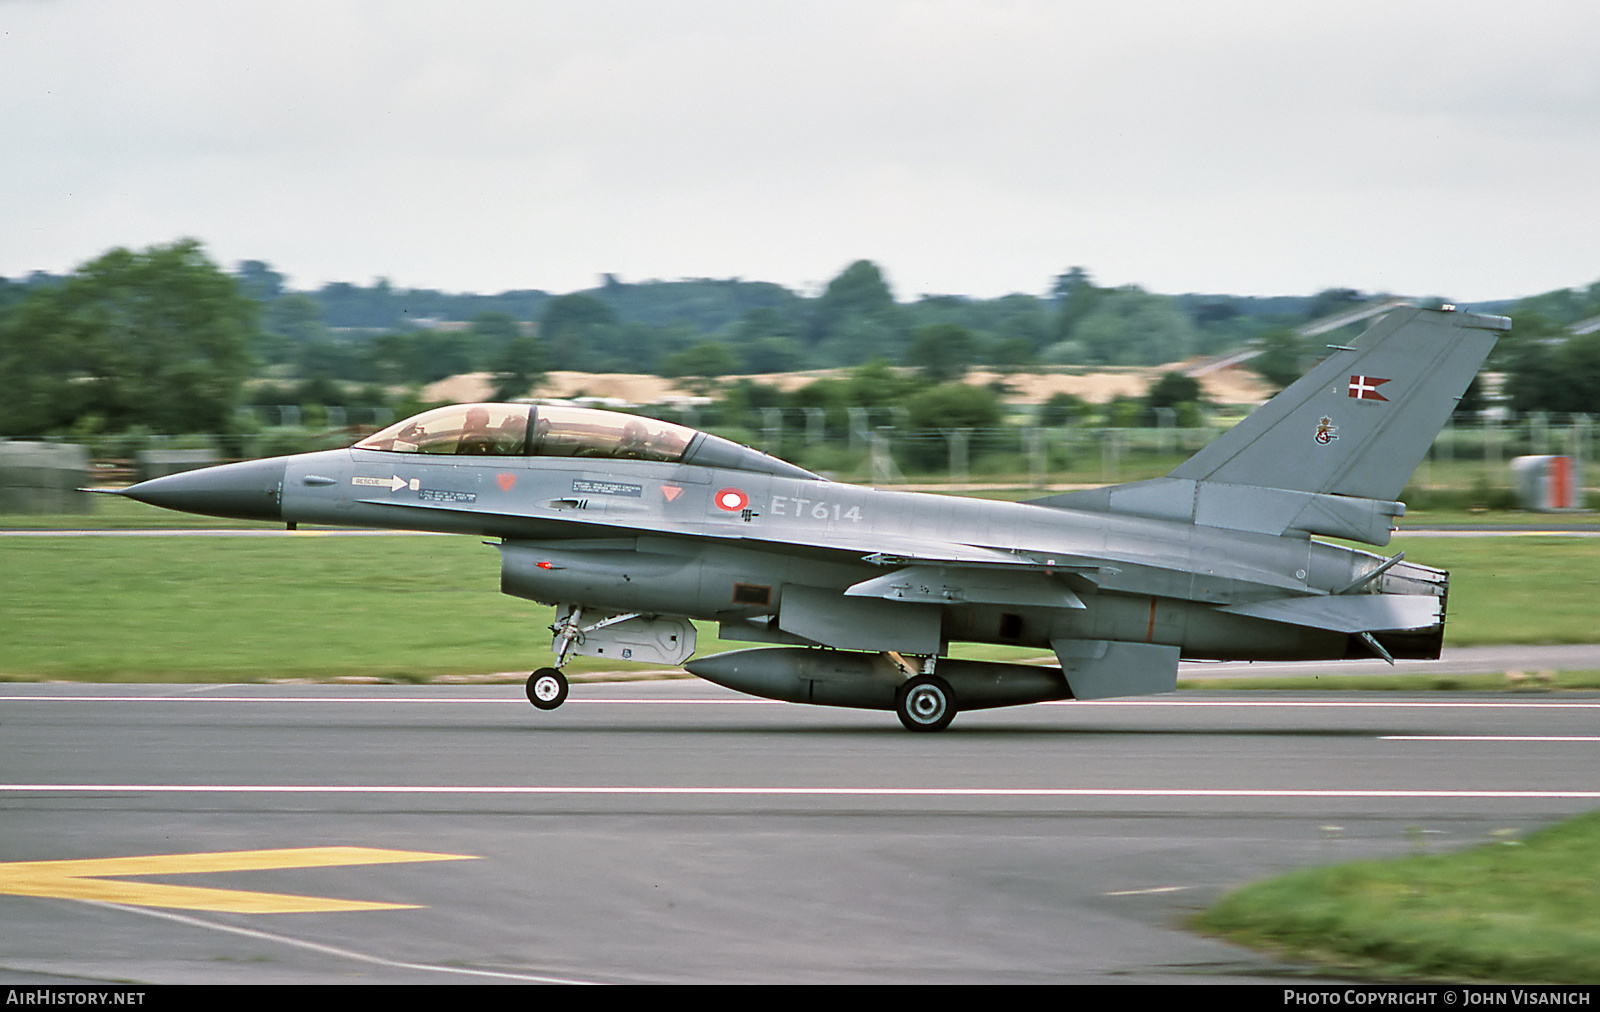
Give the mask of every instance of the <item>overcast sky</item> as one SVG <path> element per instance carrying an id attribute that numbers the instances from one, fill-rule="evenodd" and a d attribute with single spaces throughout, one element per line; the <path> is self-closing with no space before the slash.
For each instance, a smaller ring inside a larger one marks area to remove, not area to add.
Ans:
<path id="1" fill-rule="evenodd" d="M 1137 284 L 1162 293 L 1306 294 L 1335 285 L 1471 301 L 1518 296 L 1600 280 L 1600 5 L 1592 2 L 995 2 L 916 0 L 465 2 L 0 0 L 0 276 L 67 271 L 113 246 L 142 246 L 194 235 L 221 264 L 263 258 L 304 289 L 335 280 L 464 291 L 585 289 L 604 271 L 626 279 L 738 276 L 815 290 L 855 258 L 876 260 L 898 295 L 1042 293 L 1064 267 L 1083 264 L 1100 284 Z"/>

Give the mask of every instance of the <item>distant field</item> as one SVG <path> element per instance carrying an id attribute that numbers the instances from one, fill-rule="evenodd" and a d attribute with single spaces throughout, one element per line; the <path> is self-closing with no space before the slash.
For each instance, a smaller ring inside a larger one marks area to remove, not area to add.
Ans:
<path id="1" fill-rule="evenodd" d="M 418 681 L 451 674 L 527 671 L 551 661 L 547 629 L 553 610 L 498 593 L 498 552 L 470 537 L 331 537 L 305 533 L 286 538 L 0 538 L 0 679 L 215 681 L 369 676 Z M 1455 645 L 1590 642 L 1599 634 L 1595 602 L 1600 596 L 1600 540 L 1540 537 L 1395 540 L 1411 560 L 1453 571 L 1447 641 Z M 1014 648 L 974 647 L 962 655 L 986 658 L 1028 656 Z M 701 652 L 745 646 L 715 640 L 713 626 L 702 626 Z M 617 668 L 617 662 L 577 660 L 572 671 Z"/>

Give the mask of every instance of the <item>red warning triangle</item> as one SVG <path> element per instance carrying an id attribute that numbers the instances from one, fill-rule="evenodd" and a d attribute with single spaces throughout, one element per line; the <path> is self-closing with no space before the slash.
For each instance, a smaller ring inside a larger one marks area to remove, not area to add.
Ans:
<path id="1" fill-rule="evenodd" d="M 682 488 L 678 486 L 666 485 L 659 486 L 663 494 L 669 502 L 674 501 L 677 496 L 681 493 Z"/>

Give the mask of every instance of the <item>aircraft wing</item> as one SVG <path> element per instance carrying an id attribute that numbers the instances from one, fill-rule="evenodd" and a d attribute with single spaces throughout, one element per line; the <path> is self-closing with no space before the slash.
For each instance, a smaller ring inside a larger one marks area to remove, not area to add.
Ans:
<path id="1" fill-rule="evenodd" d="M 548 518 L 505 517 L 506 529 L 495 532 L 510 540 L 547 540 L 551 533 L 521 534 L 515 527 L 526 519 L 561 522 L 614 536 L 678 538 L 759 547 L 763 552 L 805 556 L 843 556 L 889 570 L 896 579 L 859 581 L 846 592 L 849 596 L 951 603 L 957 601 L 1081 608 L 1083 603 L 1055 577 L 1074 575 L 1106 590 L 1179 597 L 1222 603 L 1205 589 L 1238 582 L 1288 595 L 1322 595 L 1285 574 L 1226 557 L 1208 559 L 1206 577 L 1197 580 L 1192 563 L 1159 543 L 1132 543 L 1094 553 L 1011 549 L 886 532 L 792 528 L 771 530 L 741 524 L 722 526 L 670 520 L 641 513 L 584 513 L 581 520 L 570 512 L 551 509 Z M 447 504 L 409 503 L 396 508 L 441 511 L 482 518 L 484 513 Z M 568 548 L 583 551 L 583 540 L 574 540 Z M 388 505 L 387 500 L 363 500 Z"/>

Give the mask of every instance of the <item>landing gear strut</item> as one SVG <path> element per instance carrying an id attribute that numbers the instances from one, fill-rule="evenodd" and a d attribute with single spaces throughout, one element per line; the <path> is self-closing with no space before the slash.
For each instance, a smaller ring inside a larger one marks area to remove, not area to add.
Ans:
<path id="1" fill-rule="evenodd" d="M 529 676 L 526 685 L 527 696 L 532 705 L 542 710 L 553 710 L 560 706 L 567 698 L 569 687 L 567 678 L 559 669 L 546 667 L 537 670 Z"/>
<path id="2" fill-rule="evenodd" d="M 583 609 L 577 606 L 573 606 L 560 616 L 550 630 L 555 634 L 554 649 L 557 667 L 540 668 L 532 673 L 526 683 L 526 694 L 531 704 L 542 710 L 553 710 L 561 706 L 568 696 L 569 682 L 558 666 L 565 664 L 585 631 L 581 625 Z"/>

